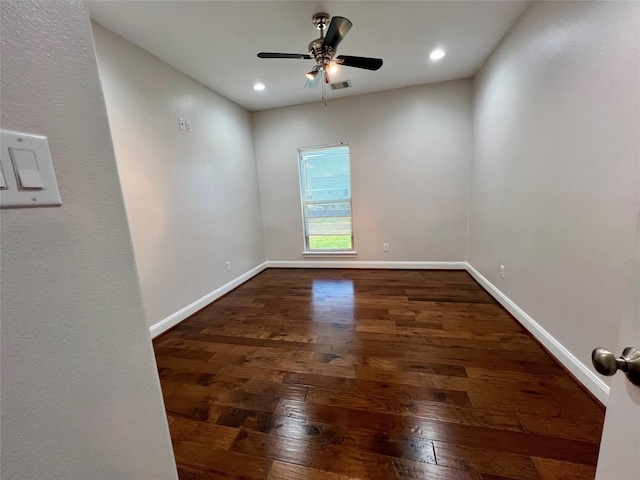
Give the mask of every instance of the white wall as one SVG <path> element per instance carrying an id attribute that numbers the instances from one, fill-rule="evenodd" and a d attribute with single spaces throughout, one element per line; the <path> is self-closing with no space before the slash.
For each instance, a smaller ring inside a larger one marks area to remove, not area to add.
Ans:
<path id="1" fill-rule="evenodd" d="M 258 112 L 253 115 L 255 149 L 259 175 L 267 258 L 271 261 L 297 261 L 302 259 L 303 239 L 298 176 L 297 148 L 350 141 L 351 149 L 354 244 L 358 254 L 357 260 L 390 261 L 461 261 L 465 260 L 472 107 L 471 83 L 468 79 L 329 101 L 326 107 L 319 103 Z M 382 242 L 390 243 L 390 252 L 382 253 Z"/>
<path id="2" fill-rule="evenodd" d="M 614 346 L 617 338 L 625 282 L 630 264 L 636 218 L 640 204 L 640 99 L 639 2 L 534 2 L 486 63 L 474 82 L 475 95 L 469 263 L 591 370 L 590 351 L 597 346 Z M 499 264 L 506 265 L 505 279 L 499 279 Z"/>
<path id="3" fill-rule="evenodd" d="M 152 348 L 145 320 L 133 253 L 93 48 L 88 15 L 82 2 L 5 2 L 1 3 L 1 128 L 47 135 L 60 189 L 63 205 L 55 208 L 1 210 L 2 311 L 1 466 L 3 479 L 162 479 L 177 478 Z"/>
<path id="4" fill-rule="evenodd" d="M 257 176 L 249 112 L 203 86 L 145 51 L 98 25 L 93 23 L 96 50 L 111 129 L 149 326 L 154 325 L 262 263 L 265 259 Z M 193 133 L 182 132 L 177 125 L 179 116 L 192 122 Z M 227 272 L 225 262 L 232 261 L 232 272 Z"/>

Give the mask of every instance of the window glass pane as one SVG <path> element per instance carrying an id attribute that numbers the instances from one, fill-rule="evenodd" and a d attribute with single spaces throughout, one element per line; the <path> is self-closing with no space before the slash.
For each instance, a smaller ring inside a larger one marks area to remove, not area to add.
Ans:
<path id="1" fill-rule="evenodd" d="M 300 149 L 300 173 L 302 206 L 304 221 L 305 242 L 307 250 L 353 250 L 351 207 L 351 194 L 349 146 L 342 146 L 304 149 Z"/>
<path id="2" fill-rule="evenodd" d="M 352 235 L 352 226 L 350 217 L 323 217 L 321 218 L 309 218 L 305 219 L 305 232 L 309 235 L 333 235 L 337 234 L 342 235 Z"/>
<path id="3" fill-rule="evenodd" d="M 351 217 L 351 206 L 349 201 L 342 200 L 339 202 L 306 202 L 304 206 L 305 211 L 304 213 L 306 218 L 338 217 Z"/>
<path id="4" fill-rule="evenodd" d="M 305 194 L 304 201 L 336 200 L 345 199 L 350 199 L 350 176 L 349 153 L 348 147 L 332 147 L 334 148 L 308 150 L 303 152 L 303 161 L 305 173 Z"/>

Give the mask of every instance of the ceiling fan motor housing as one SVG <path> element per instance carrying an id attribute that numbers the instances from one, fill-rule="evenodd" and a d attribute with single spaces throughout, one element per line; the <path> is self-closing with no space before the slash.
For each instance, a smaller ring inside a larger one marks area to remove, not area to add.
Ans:
<path id="1" fill-rule="evenodd" d="M 335 54 L 335 50 L 330 47 L 326 46 L 323 47 L 323 43 L 324 39 L 322 37 L 312 41 L 309 45 L 309 53 L 316 62 L 318 67 L 322 69 L 323 68 L 328 67 Z"/>
<path id="2" fill-rule="evenodd" d="M 327 69 L 335 54 L 335 50 L 328 46 L 324 45 L 325 38 L 324 37 L 324 33 L 330 19 L 329 14 L 322 12 L 314 15 L 312 21 L 314 26 L 321 31 L 321 35 L 319 38 L 315 39 L 309 43 L 308 48 L 309 53 L 316 62 L 318 69 L 325 70 Z"/>

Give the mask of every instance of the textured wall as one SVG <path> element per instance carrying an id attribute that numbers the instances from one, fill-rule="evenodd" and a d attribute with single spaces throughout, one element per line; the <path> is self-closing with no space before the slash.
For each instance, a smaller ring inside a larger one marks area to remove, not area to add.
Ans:
<path id="1" fill-rule="evenodd" d="M 1 467 L 3 479 L 164 479 L 177 478 L 149 335 L 147 330 L 132 249 L 94 52 L 88 15 L 82 2 L 1 2 L 1 90 L 1 128 L 47 135 L 60 189 L 63 205 L 56 208 L 2 210 L 1 254 L 2 274 L 2 311 Z"/>
<path id="2" fill-rule="evenodd" d="M 350 142 L 351 152 L 354 241 L 359 260 L 390 261 L 464 261 L 466 253 L 467 212 L 472 110 L 471 83 L 468 79 L 329 101 L 326 107 L 320 103 L 270 110 L 254 113 L 254 135 L 268 260 L 302 260 L 303 238 L 298 175 L 297 148 L 343 142 Z M 390 252 L 382 253 L 382 242 L 389 242 Z"/>
<path id="3" fill-rule="evenodd" d="M 474 81 L 475 95 L 469 262 L 590 369 L 590 352 L 594 347 L 615 345 L 635 232 L 635 223 L 640 205 L 640 33 L 637 2 L 534 2 L 487 62 Z M 499 279 L 499 264 L 506 265 L 505 279 Z"/>
<path id="4" fill-rule="evenodd" d="M 265 257 L 257 174 L 249 113 L 136 46 L 94 23 L 96 50 L 132 238 L 146 312 L 150 327 L 265 261 Z M 187 118 L 192 123 L 193 133 L 182 132 L 178 126 L 178 117 Z M 227 271 L 225 261 L 232 261 L 232 272 Z"/>

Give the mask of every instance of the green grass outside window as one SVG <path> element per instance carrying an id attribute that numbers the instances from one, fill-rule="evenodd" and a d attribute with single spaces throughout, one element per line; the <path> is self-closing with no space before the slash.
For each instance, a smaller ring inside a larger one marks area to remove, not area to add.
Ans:
<path id="1" fill-rule="evenodd" d="M 310 250 L 351 250 L 352 248 L 351 235 L 328 235 L 326 236 L 309 236 L 309 246 Z"/>

